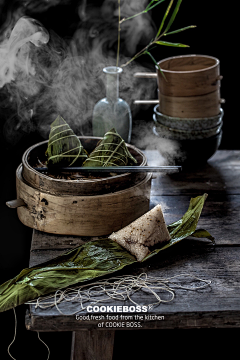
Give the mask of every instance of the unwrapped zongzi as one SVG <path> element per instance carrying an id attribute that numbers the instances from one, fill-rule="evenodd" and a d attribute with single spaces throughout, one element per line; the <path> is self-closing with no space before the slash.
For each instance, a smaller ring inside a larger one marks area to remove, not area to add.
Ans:
<path id="1" fill-rule="evenodd" d="M 168 231 L 160 205 L 157 205 L 152 209 L 130 224 L 117 232 L 110 235 L 109 238 L 125 248 L 140 261 L 150 252 L 149 248 L 158 243 L 166 242 L 170 240 L 170 235 Z"/>

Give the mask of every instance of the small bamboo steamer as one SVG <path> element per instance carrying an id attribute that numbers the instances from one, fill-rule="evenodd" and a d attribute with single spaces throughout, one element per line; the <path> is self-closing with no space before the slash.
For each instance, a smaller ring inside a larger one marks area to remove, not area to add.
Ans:
<path id="1" fill-rule="evenodd" d="M 188 117 L 207 117 L 214 116 L 219 114 L 221 105 L 224 101 L 220 95 L 220 82 L 222 78 L 220 74 L 220 63 L 218 59 L 210 56 L 202 55 L 183 55 L 164 59 L 158 62 L 158 64 L 162 71 L 162 74 L 157 67 L 158 96 L 161 112 L 169 116 L 190 118 Z"/>
<path id="2" fill-rule="evenodd" d="M 172 117 L 189 118 L 205 118 L 217 116 L 220 112 L 221 107 L 220 96 L 220 91 L 218 88 L 217 90 L 208 94 L 199 96 L 169 96 L 162 94 L 159 95 L 160 99 L 160 107 L 162 114 L 164 114 Z"/>
<path id="3" fill-rule="evenodd" d="M 19 219 L 23 224 L 34 229 L 45 232 L 62 235 L 91 236 L 104 236 L 118 230 L 127 225 L 148 211 L 149 207 L 152 173 L 140 173 L 135 175 L 130 173 L 120 174 L 109 177 L 103 177 L 99 179 L 86 179 L 82 181 L 77 181 L 51 178 L 34 170 L 37 160 L 43 161 L 45 157 L 45 153 L 47 146 L 47 140 L 34 145 L 25 151 L 22 158 L 22 162 L 16 172 L 17 200 L 12 201 L 7 205 L 16 209 Z M 136 158 L 138 167 L 147 165 L 147 158 L 139 149 L 129 144 L 126 144 L 132 155 Z M 89 153 L 94 149 L 101 138 L 95 137 L 89 137 L 81 136 L 80 139 L 83 146 Z"/>

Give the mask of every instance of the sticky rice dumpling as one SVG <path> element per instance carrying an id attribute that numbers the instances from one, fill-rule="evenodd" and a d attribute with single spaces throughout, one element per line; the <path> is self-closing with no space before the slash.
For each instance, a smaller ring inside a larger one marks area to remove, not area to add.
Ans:
<path id="1" fill-rule="evenodd" d="M 94 149 L 86 160 L 83 165 L 85 167 L 94 167 L 123 166 L 132 165 L 137 163 L 136 159 L 132 156 L 127 147 L 125 142 L 115 129 L 113 128 L 105 134 L 102 140 L 98 143 L 96 148 Z"/>
<path id="2" fill-rule="evenodd" d="M 113 233 L 108 237 L 112 240 L 116 241 L 120 245 L 125 248 L 140 261 L 150 252 L 149 248 L 159 243 L 166 242 L 170 240 L 170 235 L 167 228 L 162 211 L 161 205 L 157 205 L 151 210 L 143 215 L 127 226 L 115 233 Z"/>
<path id="3" fill-rule="evenodd" d="M 87 158 L 87 154 L 82 145 L 79 139 L 70 127 L 62 117 L 58 116 L 55 121 L 51 124 L 51 128 L 49 136 L 48 146 L 46 151 L 47 159 L 47 165 L 49 168 L 56 167 L 66 167 L 74 165 L 81 166 L 83 162 Z"/>

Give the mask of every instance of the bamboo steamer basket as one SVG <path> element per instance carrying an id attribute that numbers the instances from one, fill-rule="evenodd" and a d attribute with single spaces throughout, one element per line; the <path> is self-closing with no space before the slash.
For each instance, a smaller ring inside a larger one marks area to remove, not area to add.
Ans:
<path id="1" fill-rule="evenodd" d="M 160 107 L 162 114 L 173 117 L 186 118 L 208 118 L 216 116 L 220 114 L 221 107 L 220 96 L 220 89 L 217 90 L 208 94 L 196 96 L 176 96 L 178 97 L 168 96 L 163 94 L 159 94 Z"/>
<path id="2" fill-rule="evenodd" d="M 158 95 L 161 112 L 169 116 L 175 117 L 192 118 L 217 116 L 220 112 L 221 105 L 224 101 L 220 95 L 220 81 L 222 77 L 220 74 L 220 63 L 218 59 L 210 56 L 200 55 L 186 55 L 182 56 L 178 56 L 165 59 L 158 62 L 162 72 L 157 68 Z"/>
<path id="3" fill-rule="evenodd" d="M 45 159 L 45 153 L 48 141 L 44 141 L 34 145 L 25 151 L 22 158 L 23 174 L 24 180 L 30 185 L 42 191 L 57 195 L 97 195 L 122 190 L 127 187 L 135 184 L 136 181 L 143 179 L 145 173 L 131 174 L 129 173 L 119 174 L 115 176 L 108 177 L 104 176 L 100 179 L 92 179 L 76 181 L 52 178 L 34 169 L 38 161 L 43 162 Z M 89 153 L 95 148 L 101 137 L 92 137 L 78 136 L 85 150 Z M 137 161 L 137 165 L 144 166 L 147 164 L 147 160 L 144 154 L 137 148 L 132 145 L 127 144 L 128 149 Z"/>
<path id="4" fill-rule="evenodd" d="M 37 157 L 41 159 L 46 148 L 47 142 L 43 142 L 33 146 L 26 151 L 23 156 L 23 162 L 19 166 L 16 172 L 16 180 L 17 196 L 19 204 L 17 208 L 18 219 L 25 225 L 34 229 L 45 232 L 62 235 L 91 236 L 104 236 L 118 230 L 127 225 L 148 211 L 149 207 L 152 173 L 142 173 L 135 177 L 130 174 L 121 174 L 108 178 L 81 181 L 54 179 L 40 173 L 33 169 L 33 165 Z M 139 166 L 147 165 L 147 161 L 145 156 L 139 149 L 127 144 L 130 152 L 137 158 Z M 86 150 L 93 150 L 94 146 L 100 138 L 80 137 L 82 143 Z"/>

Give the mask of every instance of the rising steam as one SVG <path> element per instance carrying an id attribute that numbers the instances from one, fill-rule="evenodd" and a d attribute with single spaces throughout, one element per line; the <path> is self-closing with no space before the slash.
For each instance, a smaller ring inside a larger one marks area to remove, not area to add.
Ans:
<path id="1" fill-rule="evenodd" d="M 15 114 L 7 120 L 4 130 L 7 139 L 18 138 L 20 130 L 24 132 L 37 131 L 46 139 L 48 135 L 50 123 L 60 114 L 78 134 L 90 135 L 92 111 L 96 102 L 105 96 L 105 79 L 102 69 L 107 66 L 116 65 L 118 16 L 116 0 L 105 0 L 95 6 L 89 5 L 87 0 L 83 0 L 78 3 L 79 24 L 75 24 L 75 30 L 70 40 L 62 40 L 52 29 L 47 29 L 33 18 L 21 16 L 15 24 L 11 33 L 0 45 L 0 90 L 6 92 L 7 106 L 13 109 Z M 136 53 L 137 49 L 148 43 L 155 34 L 155 28 L 149 15 L 145 14 L 121 24 L 121 33 L 120 65 L 126 62 Z M 156 82 L 152 80 L 147 80 L 142 81 L 133 77 L 135 72 L 150 70 L 134 62 L 124 68 L 120 80 L 120 96 L 128 102 L 133 113 L 139 109 L 132 104 L 135 99 L 150 99 L 155 96 Z M 121 0 L 121 7 L 122 17 L 129 17 L 143 10 L 149 0 Z M 34 14 L 41 12 L 41 4 L 36 1 L 25 2 L 25 10 L 32 10 Z M 56 5 L 59 1 L 42 1 L 43 8 Z M 24 14 L 23 8 L 17 13 Z"/>
<path id="2" fill-rule="evenodd" d="M 49 40 L 49 36 L 47 31 L 36 21 L 32 19 L 25 17 L 21 17 L 17 22 L 14 27 L 9 38 L 4 41 L 0 46 L 0 88 L 14 80 L 20 74 L 24 77 L 31 75 L 35 76 L 35 68 L 31 61 L 30 54 L 31 50 L 31 46 L 39 47 L 43 44 L 46 44 Z"/>

